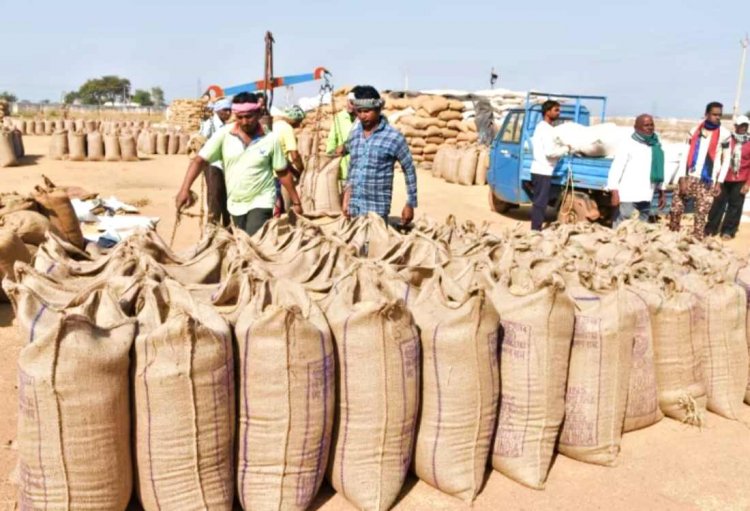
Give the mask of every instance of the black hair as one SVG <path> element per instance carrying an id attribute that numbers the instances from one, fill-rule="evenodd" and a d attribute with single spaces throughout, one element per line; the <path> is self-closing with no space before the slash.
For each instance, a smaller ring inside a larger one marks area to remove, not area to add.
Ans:
<path id="1" fill-rule="evenodd" d="M 542 105 L 541 109 L 543 115 L 546 115 L 546 113 L 556 107 L 560 107 L 560 103 L 558 101 L 552 100 L 546 100 Z"/>
<path id="2" fill-rule="evenodd" d="M 368 85 L 363 85 L 361 86 L 356 86 L 353 90 L 356 99 L 380 99 L 380 95 L 377 90 L 373 87 Z"/>
<path id="3" fill-rule="evenodd" d="M 719 102 L 715 101 L 708 103 L 705 110 L 705 114 L 709 114 L 711 110 L 715 108 L 719 108 L 723 110 L 723 104 Z"/>
<path id="4" fill-rule="evenodd" d="M 241 92 L 233 97 L 232 104 L 251 103 L 258 103 L 259 100 L 258 97 L 255 93 L 245 92 Z"/>

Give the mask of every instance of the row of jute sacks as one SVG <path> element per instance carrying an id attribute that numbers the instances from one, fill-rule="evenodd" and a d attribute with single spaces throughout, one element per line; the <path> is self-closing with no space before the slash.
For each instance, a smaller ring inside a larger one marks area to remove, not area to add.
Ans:
<path id="1" fill-rule="evenodd" d="M 481 489 L 488 459 L 497 471 L 531 488 L 543 488 L 555 451 L 581 461 L 611 466 L 617 458 L 623 433 L 652 425 L 666 416 L 694 425 L 705 423 L 705 409 L 735 419 L 744 399 L 749 402 L 746 289 L 734 282 L 735 275 L 750 288 L 750 272 L 718 243 L 702 243 L 637 222 L 624 222 L 616 232 L 590 225 L 562 225 L 539 234 L 514 230 L 497 237 L 470 223 L 418 221 L 413 233 L 401 235 L 373 216 L 318 225 L 295 217 L 269 222 L 255 237 L 215 230 L 185 254 L 175 255 L 153 232 L 136 236 L 98 260 L 50 235 L 31 266 L 21 264 L 4 284 L 27 342 L 19 357 L 19 447 L 22 508 L 123 509 L 131 497 L 132 481 L 144 509 L 231 509 L 235 491 L 244 509 L 305 509 L 311 504 L 325 474 L 331 485 L 359 509 L 389 509 L 401 491 L 410 467 L 427 484 L 470 503 Z"/>
<path id="2" fill-rule="evenodd" d="M 5 118 L 3 121 L 3 126 L 9 129 L 15 129 L 20 131 L 24 135 L 51 136 L 57 131 L 65 130 L 70 132 L 73 131 L 89 133 L 95 131 L 107 132 L 118 129 L 144 129 L 151 125 L 151 121 L 114 121 L 87 119 L 31 119 Z"/>
<path id="3" fill-rule="evenodd" d="M 123 129 L 104 133 L 93 131 L 86 133 L 82 131 L 57 131 L 51 136 L 49 153 L 50 157 L 57 160 L 66 159 L 73 161 L 139 161 L 139 154 L 150 155 L 167 155 L 188 154 L 190 135 L 186 133 L 167 131 Z"/>
<path id="4" fill-rule="evenodd" d="M 434 177 L 442 178 L 449 183 L 455 183 L 463 185 L 485 185 L 487 181 L 487 175 L 490 163 L 490 151 L 488 147 L 484 146 L 453 147 L 449 146 L 442 146 L 437 150 L 432 168 L 432 173 Z"/>

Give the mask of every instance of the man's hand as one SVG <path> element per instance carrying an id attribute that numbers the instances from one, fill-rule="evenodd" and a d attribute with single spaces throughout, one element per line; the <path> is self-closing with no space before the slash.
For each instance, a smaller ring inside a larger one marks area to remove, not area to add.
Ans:
<path id="1" fill-rule="evenodd" d="M 335 155 L 338 156 L 343 156 L 345 152 L 345 146 L 343 145 L 339 146 L 335 149 Z"/>
<path id="2" fill-rule="evenodd" d="M 741 189 L 740 193 L 743 195 L 746 195 L 750 189 L 750 184 L 746 183 L 745 183 Z"/>
<path id="3" fill-rule="evenodd" d="M 401 214 L 401 220 L 402 226 L 406 226 L 410 224 L 414 217 L 414 211 L 413 207 L 407 204 L 404 207 Z"/>
<path id="4" fill-rule="evenodd" d="M 342 201 L 342 213 L 346 218 L 350 218 L 349 205 L 350 204 L 351 192 L 350 188 L 346 187 L 343 194 Z"/>
<path id="5" fill-rule="evenodd" d="M 658 199 L 658 209 L 663 210 L 666 206 L 666 195 L 664 191 L 663 190 L 659 190 Z"/>
<path id="6" fill-rule="evenodd" d="M 714 197 L 718 197 L 721 193 L 721 187 L 719 183 L 715 183 L 713 186 L 712 190 L 711 192 Z"/>
<path id="7" fill-rule="evenodd" d="M 678 191 L 679 195 L 684 196 L 687 194 L 687 179 L 686 177 L 682 177 L 678 179 Z"/>
<path id="8" fill-rule="evenodd" d="M 611 193 L 611 206 L 614 207 L 618 207 L 620 204 L 620 199 L 618 190 L 612 190 Z"/>
<path id="9" fill-rule="evenodd" d="M 301 216 L 303 214 L 303 210 L 301 204 L 299 203 L 295 204 L 292 204 L 291 206 L 291 210 L 295 212 L 294 213 Z"/>
<path id="10" fill-rule="evenodd" d="M 181 188 L 176 197 L 175 202 L 176 209 L 180 212 L 184 208 L 188 208 L 192 206 L 193 202 L 191 195 L 189 190 L 182 189 Z"/>

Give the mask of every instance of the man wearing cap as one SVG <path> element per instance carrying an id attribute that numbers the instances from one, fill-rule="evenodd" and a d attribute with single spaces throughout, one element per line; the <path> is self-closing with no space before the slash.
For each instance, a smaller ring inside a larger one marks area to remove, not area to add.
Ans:
<path id="1" fill-rule="evenodd" d="M 211 137 L 190 164 L 176 199 L 177 211 L 190 204 L 190 188 L 207 164 L 221 161 L 227 190 L 227 208 L 235 225 L 251 235 L 258 231 L 267 220 L 271 219 L 276 195 L 273 177 L 277 177 L 291 198 L 292 207 L 298 215 L 302 213 L 300 201 L 288 168 L 288 164 L 277 135 L 266 134 L 259 122 L 262 115 L 261 106 L 256 95 L 251 93 L 240 93 L 234 97 L 231 108 L 237 122 L 226 125 Z"/>
<path id="2" fill-rule="evenodd" d="M 347 95 L 346 109 L 337 113 L 333 120 L 333 123 L 328 135 L 326 146 L 326 154 L 340 156 L 344 154 L 344 146 L 349 137 L 353 126 L 357 119 L 357 115 L 354 106 L 355 94 L 359 87 L 354 87 Z M 350 162 L 350 156 L 346 155 L 342 159 L 340 163 L 340 170 L 339 179 L 341 185 L 346 180 Z"/>
<path id="3" fill-rule="evenodd" d="M 229 226 L 231 219 L 226 207 L 227 197 L 223 174 L 221 168 L 221 162 L 217 162 L 208 167 L 205 172 L 207 195 L 208 221 L 215 224 L 220 224 L 225 227 Z M 212 117 L 202 122 L 199 134 L 207 140 L 227 123 L 231 116 L 231 98 L 219 98 L 210 107 L 213 112 Z"/>
<path id="4" fill-rule="evenodd" d="M 721 234 L 722 239 L 727 240 L 734 238 L 738 230 L 746 195 L 750 186 L 750 135 L 748 131 L 750 120 L 747 116 L 741 115 L 736 118 L 734 130 L 729 141 L 729 169 L 721 186 L 721 193 L 716 197 L 709 213 L 705 234 L 711 236 Z"/>
<path id="5" fill-rule="evenodd" d="M 704 239 L 707 217 L 714 199 L 720 192 L 720 184 L 724 181 L 729 165 L 729 140 L 732 134 L 720 124 L 724 106 L 718 102 L 710 102 L 705 109 L 705 118 L 700 124 L 689 132 L 688 149 L 682 156 L 676 177 L 678 178 L 678 190 L 673 196 L 670 214 L 669 228 L 679 232 L 687 198 L 693 198 L 695 205 L 693 236 L 698 239 Z"/>
<path id="6" fill-rule="evenodd" d="M 299 177 L 304 170 L 304 164 L 298 149 L 297 141 L 294 129 L 298 127 L 305 118 L 305 113 L 300 107 L 295 105 L 284 110 L 283 116 L 273 118 L 272 127 L 272 131 L 278 138 L 285 156 L 291 165 L 289 170 L 291 171 L 296 184 Z M 283 196 L 280 184 L 277 179 L 276 185 L 277 193 L 276 203 L 274 207 L 274 216 L 278 217 L 285 211 L 288 205 Z"/>
<path id="7" fill-rule="evenodd" d="M 363 86 L 358 89 L 353 103 L 359 122 L 353 128 L 345 145 L 343 152 L 352 156 L 345 188 L 343 207 L 345 214 L 350 217 L 361 216 L 373 212 L 387 219 L 391 209 L 395 161 L 399 162 L 403 170 L 406 184 L 407 200 L 401 212 L 401 223 L 406 226 L 413 220 L 414 210 L 417 206 L 417 179 L 411 153 L 404 137 L 399 131 L 391 126 L 381 112 L 384 103 L 376 89 L 370 86 Z"/>

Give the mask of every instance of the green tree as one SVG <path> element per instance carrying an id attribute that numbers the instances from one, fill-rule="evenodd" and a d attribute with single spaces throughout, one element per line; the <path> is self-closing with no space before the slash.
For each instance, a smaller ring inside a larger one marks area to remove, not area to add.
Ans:
<path id="1" fill-rule="evenodd" d="M 151 89 L 151 98 L 154 105 L 161 107 L 165 106 L 165 101 L 164 92 L 162 88 L 157 86 Z"/>
<path id="2" fill-rule="evenodd" d="M 75 91 L 71 91 L 71 92 L 66 93 L 63 100 L 64 104 L 68 105 L 73 104 L 76 100 L 80 99 L 79 94 L 79 93 Z"/>
<path id="3" fill-rule="evenodd" d="M 130 96 L 130 80 L 112 75 L 108 75 L 100 78 L 87 80 L 78 90 L 78 96 L 82 103 L 100 105 L 107 102 L 126 101 Z"/>
<path id="4" fill-rule="evenodd" d="M 146 106 L 153 106 L 154 102 L 153 102 L 151 93 L 145 90 L 138 89 L 133 93 L 132 101 L 138 104 L 143 107 Z"/>
<path id="5" fill-rule="evenodd" d="M 17 101 L 17 97 L 12 93 L 7 91 L 2 91 L 4 92 L 0 92 L 0 100 L 4 100 L 10 103 L 13 103 Z"/>

